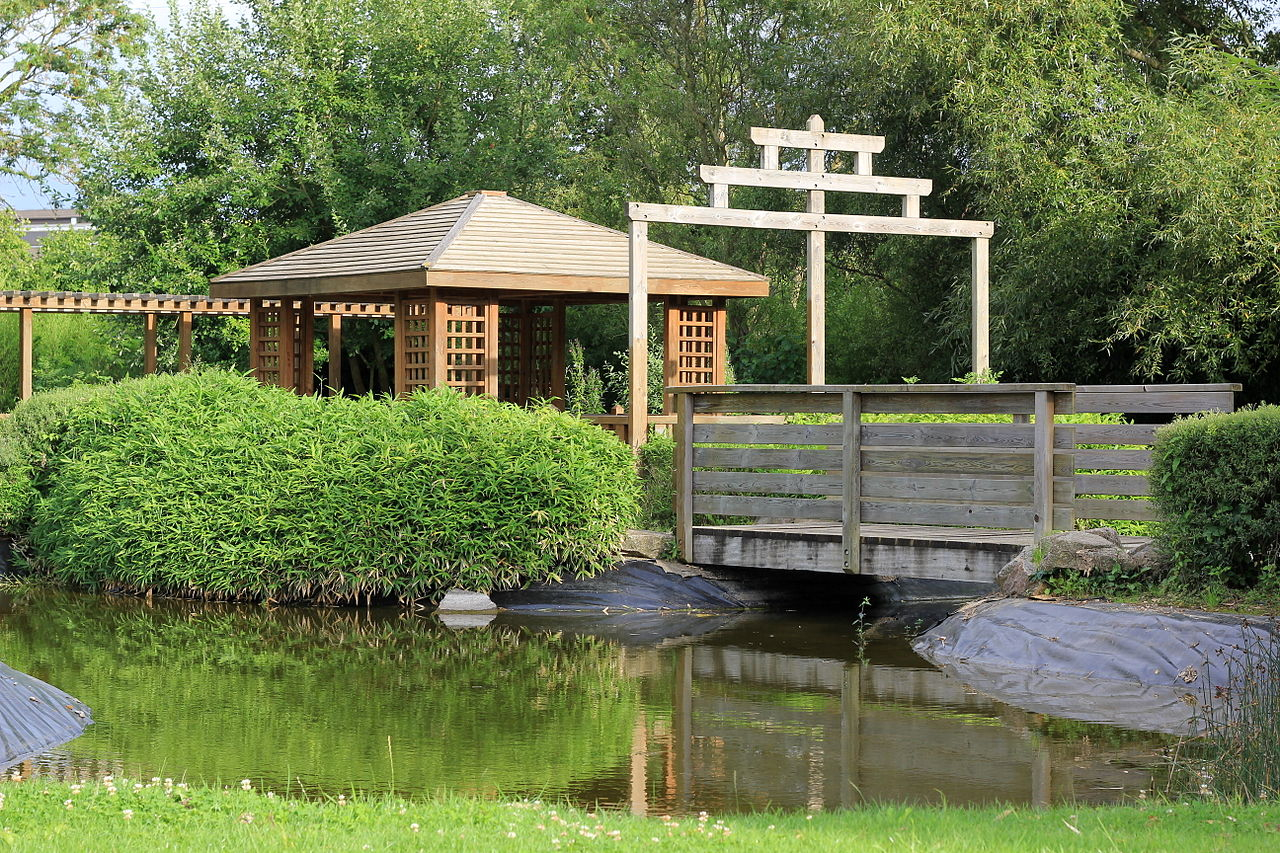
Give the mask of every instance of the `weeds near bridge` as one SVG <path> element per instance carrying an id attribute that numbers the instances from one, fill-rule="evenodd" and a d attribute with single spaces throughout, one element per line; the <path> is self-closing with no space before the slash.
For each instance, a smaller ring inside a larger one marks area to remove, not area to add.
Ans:
<path id="1" fill-rule="evenodd" d="M 1196 707 L 1194 723 L 1201 735 L 1184 741 L 1177 749 L 1173 779 L 1176 792 L 1250 802 L 1280 800 L 1280 635 L 1274 622 L 1266 626 L 1245 625 L 1240 644 L 1209 653 L 1220 660 L 1225 677 L 1215 681 L 1206 673 Z"/>

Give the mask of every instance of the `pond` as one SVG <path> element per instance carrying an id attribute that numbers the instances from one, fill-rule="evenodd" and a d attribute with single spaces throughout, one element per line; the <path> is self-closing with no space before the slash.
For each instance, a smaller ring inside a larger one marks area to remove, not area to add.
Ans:
<path id="1" fill-rule="evenodd" d="M 650 814 L 834 808 L 870 801 L 965 804 L 992 803 L 1108 802 L 1137 797 L 1157 784 L 1168 737 L 1028 713 L 977 694 L 916 656 L 903 634 L 929 613 L 848 615 L 738 614 L 505 615 L 447 621 L 397 610 L 275 609 L 124 598 L 35 590 L 0 599 L 0 660 L 68 691 L 92 707 L 96 723 L 81 737 L 13 771 L 75 780 L 106 775 L 234 784 L 247 777 L 266 789 L 299 795 L 394 791 L 413 797 L 448 791 L 489 796 L 562 798 Z"/>

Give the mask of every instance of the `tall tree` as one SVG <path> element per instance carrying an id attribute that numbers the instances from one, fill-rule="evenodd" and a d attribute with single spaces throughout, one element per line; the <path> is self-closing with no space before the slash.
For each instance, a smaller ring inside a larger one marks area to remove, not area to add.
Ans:
<path id="1" fill-rule="evenodd" d="M 0 172 L 40 179 L 52 172 L 66 174 L 79 157 L 79 129 L 86 107 L 95 103 L 115 76 L 121 54 L 132 49 L 143 20 L 129 10 L 127 0 L 0 0 Z"/>

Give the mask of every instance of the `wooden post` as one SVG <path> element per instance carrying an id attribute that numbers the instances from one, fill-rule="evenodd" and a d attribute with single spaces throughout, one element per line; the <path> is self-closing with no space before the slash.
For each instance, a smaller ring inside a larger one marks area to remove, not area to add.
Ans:
<path id="1" fill-rule="evenodd" d="M 492 296 L 483 304 L 484 330 L 484 394 L 497 399 L 499 392 L 499 326 L 500 306 L 496 296 Z"/>
<path id="2" fill-rule="evenodd" d="M 19 311 L 19 400 L 27 400 L 33 395 L 33 309 L 25 308 Z"/>
<path id="3" fill-rule="evenodd" d="M 630 345 L 629 349 L 630 399 L 628 427 L 628 438 L 632 447 L 640 447 L 647 437 L 647 411 L 648 357 L 647 336 L 648 312 L 648 222 L 631 221 L 629 231 L 629 325 Z"/>
<path id="4" fill-rule="evenodd" d="M 429 362 L 431 379 L 430 384 L 431 388 L 446 387 L 448 378 L 448 319 L 449 305 L 438 289 L 432 288 L 430 292 L 430 315 L 429 340 L 431 351 Z"/>
<path id="5" fill-rule="evenodd" d="M 679 352 L 680 335 L 679 324 L 680 314 L 684 299 L 676 296 L 668 296 L 664 303 L 663 368 L 664 387 L 670 387 L 678 384 Z M 675 401 L 672 394 L 664 394 L 664 414 L 672 414 L 675 410 Z"/>
<path id="6" fill-rule="evenodd" d="M 713 329 L 714 340 L 713 345 L 713 375 L 712 384 L 719 385 L 726 385 L 727 375 L 727 307 L 725 298 L 720 297 L 712 300 L 712 307 L 714 324 Z"/>
<path id="7" fill-rule="evenodd" d="M 314 371 L 314 300 L 309 297 L 302 297 L 299 302 L 298 314 L 296 321 L 296 345 L 297 371 L 293 385 L 295 392 L 302 395 L 311 395 L 314 391 L 315 376 Z"/>
<path id="8" fill-rule="evenodd" d="M 972 298 L 972 342 L 973 372 L 980 373 L 990 370 L 989 268 L 989 238 L 977 237 L 972 239 L 971 254 Z"/>
<path id="9" fill-rule="evenodd" d="M 558 408 L 564 409 L 566 393 L 565 384 L 566 361 L 565 304 L 562 298 L 553 303 L 550 368 L 551 396 L 556 399 Z"/>
<path id="10" fill-rule="evenodd" d="M 779 146 L 768 144 L 760 145 L 760 168 L 766 170 L 777 170 L 779 167 Z"/>
<path id="11" fill-rule="evenodd" d="M 329 387 L 335 395 L 341 396 L 342 386 L 342 347 L 343 315 L 334 313 L 329 316 L 327 349 L 329 366 L 327 379 Z"/>
<path id="12" fill-rule="evenodd" d="M 694 436 L 693 393 L 674 394 L 677 417 L 673 466 L 674 471 L 676 531 L 678 549 L 681 561 L 691 564 L 695 562 L 693 550 L 693 440 Z"/>
<path id="13" fill-rule="evenodd" d="M 861 393 L 847 391 L 843 393 L 842 468 L 842 502 L 844 571 L 853 574 L 861 573 L 860 515 L 861 431 Z"/>
<path id="14" fill-rule="evenodd" d="M 149 375 L 157 372 L 158 364 L 157 341 L 157 315 L 153 312 L 149 312 L 144 315 L 144 374 Z"/>
<path id="15" fill-rule="evenodd" d="M 178 324 L 178 366 L 180 371 L 188 371 L 192 365 L 192 348 L 193 312 L 187 311 L 179 313 Z"/>
<path id="16" fill-rule="evenodd" d="M 808 333 L 808 383 L 814 385 L 825 384 L 825 231 L 811 230 L 806 233 L 806 266 Z M 820 214 L 825 212 L 825 192 L 818 190 L 808 191 L 806 212 Z M 825 172 L 825 150 L 811 148 L 808 152 L 808 172 Z M 808 120 L 808 131 L 824 132 L 824 123 L 820 115 L 812 115 Z"/>
<path id="17" fill-rule="evenodd" d="M 1054 492 L 1053 474 L 1055 409 L 1053 392 L 1035 391 L 1035 400 L 1033 494 L 1033 537 L 1037 541 L 1053 532 Z"/>

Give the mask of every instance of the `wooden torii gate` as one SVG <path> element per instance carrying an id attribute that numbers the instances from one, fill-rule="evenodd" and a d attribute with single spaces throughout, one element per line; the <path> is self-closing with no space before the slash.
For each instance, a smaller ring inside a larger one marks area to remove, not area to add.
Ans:
<path id="1" fill-rule="evenodd" d="M 628 203 L 630 249 L 629 266 L 630 395 L 630 434 L 642 441 L 648 427 L 645 405 L 647 382 L 648 223 L 652 222 L 808 231 L 806 250 L 808 339 L 808 385 L 825 385 L 825 236 L 826 232 L 958 237 L 971 239 L 971 300 L 972 368 L 976 374 L 990 369 L 989 318 L 989 242 L 994 230 L 993 222 L 926 218 L 920 215 L 920 198 L 932 192 L 931 180 L 873 175 L 873 155 L 884 151 L 885 137 L 826 132 L 821 116 L 810 116 L 806 130 L 752 127 L 751 141 L 760 146 L 760 169 L 701 165 L 700 176 L 710 187 L 710 206 Z M 807 191 L 805 213 L 730 208 L 729 186 L 754 186 Z M 825 214 L 826 191 L 896 195 L 902 198 L 902 216 Z M 835 150 L 854 154 L 855 174 L 826 172 L 826 154 Z M 807 150 L 807 171 L 780 169 L 780 148 Z"/>

